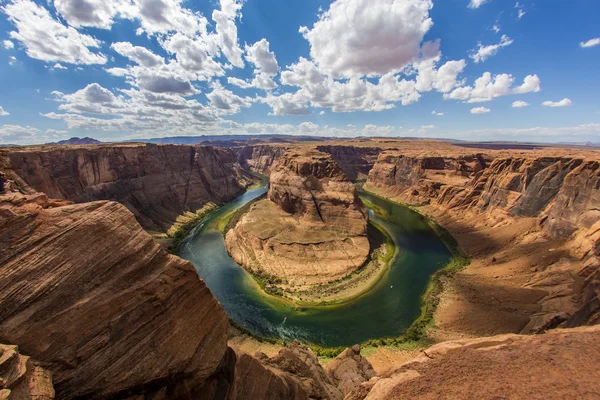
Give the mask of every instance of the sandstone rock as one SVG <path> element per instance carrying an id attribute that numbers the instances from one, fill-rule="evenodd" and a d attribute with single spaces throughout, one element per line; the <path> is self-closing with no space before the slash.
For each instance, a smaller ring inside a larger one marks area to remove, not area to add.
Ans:
<path id="1" fill-rule="evenodd" d="M 296 341 L 283 348 L 276 356 L 264 361 L 265 365 L 270 366 L 292 375 L 300 381 L 310 398 L 315 399 L 322 399 L 341 400 L 343 396 L 342 392 L 338 389 L 333 381 L 320 364 L 316 356 L 307 346 Z"/>
<path id="2" fill-rule="evenodd" d="M 145 233 L 130 212 L 120 204 L 106 201 L 53 207 L 44 194 L 24 195 L 19 193 L 0 196 L 0 305 L 0 341 L 18 344 L 22 351 L 38 360 L 52 372 L 58 399 L 123 397 L 134 394 L 152 392 L 169 383 L 187 380 L 198 384 L 208 379 L 216 370 L 225 354 L 228 322 L 225 312 L 189 263 L 168 254 Z"/>
<path id="3" fill-rule="evenodd" d="M 55 393 L 52 384 L 52 378 L 50 373 L 28 357 L 20 354 L 17 346 L 11 346 L 0 344 L 0 399 L 15 400 L 27 400 L 31 399 L 42 400 L 51 400 L 55 398 Z"/>
<path id="4" fill-rule="evenodd" d="M 338 388 L 342 391 L 344 395 L 347 395 L 362 383 L 368 381 L 376 375 L 376 374 L 370 362 L 360 355 L 360 345 L 355 345 L 354 347 L 346 349 L 327 365 L 326 369 L 333 379 Z"/>
<path id="5" fill-rule="evenodd" d="M 271 145 L 257 145 L 253 146 L 246 146 L 235 149 L 240 165 L 251 170 L 264 175 L 269 175 L 272 167 L 286 151 L 286 147 L 283 147 Z"/>
<path id="6" fill-rule="evenodd" d="M 272 170 L 268 199 L 255 204 L 226 235 L 226 244 L 228 251 L 235 261 L 257 274 L 264 274 L 293 284 L 306 284 L 330 282 L 346 276 L 365 264 L 369 251 L 369 242 L 367 236 L 367 216 L 366 209 L 358 197 L 355 187 L 329 155 L 311 150 L 307 153 L 287 153 Z"/>
<path id="7" fill-rule="evenodd" d="M 335 145 L 325 145 L 316 147 L 317 150 L 325 153 L 329 153 L 346 174 L 350 180 L 354 181 L 354 180 L 366 178 L 376 162 L 378 157 L 382 150 L 381 148 L 373 147 L 364 147 Z"/>
<path id="8" fill-rule="evenodd" d="M 494 337 L 443 343 L 426 350 L 423 356 L 402 366 L 387 375 L 375 378 L 363 384 L 346 397 L 347 400 L 357 400 L 361 399 L 376 400 L 407 398 L 433 399 L 446 398 L 476 399 L 497 398 L 500 394 L 509 398 L 548 399 L 581 398 L 595 398 L 600 396 L 597 367 L 600 357 L 600 350 L 596 344 L 600 337 L 600 327 L 581 328 L 551 331 L 546 334 L 532 336 L 516 335 L 505 335 Z"/>
<path id="9" fill-rule="evenodd" d="M 9 155 L 13 170 L 31 186 L 52 198 L 70 200 L 80 203 L 98 200 L 115 200 L 125 205 L 146 229 L 166 231 L 180 214 L 199 209 L 210 201 L 218 203 L 232 199 L 254 179 L 241 168 L 231 150 L 202 146 L 156 145 L 150 144 L 108 144 L 104 145 L 67 147 L 62 146 L 17 148 L 11 149 Z"/>

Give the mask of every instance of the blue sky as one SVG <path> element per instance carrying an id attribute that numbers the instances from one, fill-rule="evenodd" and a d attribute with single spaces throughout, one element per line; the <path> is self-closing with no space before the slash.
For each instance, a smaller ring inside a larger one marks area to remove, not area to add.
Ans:
<path id="1" fill-rule="evenodd" d="M 600 24 L 600 2 L 593 0 L 558 1 L 456 0 L 212 0 L 208 1 L 148 0 L 0 0 L 0 143 L 24 144 L 50 142 L 74 136 L 92 136 L 104 141 L 180 135 L 270 133 L 339 136 L 398 136 L 443 137 L 473 140 L 512 140 L 548 142 L 600 142 Z"/>

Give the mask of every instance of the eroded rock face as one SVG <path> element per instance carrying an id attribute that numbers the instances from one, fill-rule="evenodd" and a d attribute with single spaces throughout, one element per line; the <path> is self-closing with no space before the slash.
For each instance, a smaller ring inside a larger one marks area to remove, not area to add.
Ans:
<path id="1" fill-rule="evenodd" d="M 369 242 L 367 236 L 367 213 L 357 194 L 356 189 L 330 155 L 314 151 L 306 153 L 288 152 L 272 170 L 268 199 L 256 203 L 234 228 L 226 234 L 227 249 L 236 262 L 256 273 L 269 275 L 293 284 L 308 284 L 334 281 L 353 272 L 366 262 L 369 251 Z"/>
<path id="2" fill-rule="evenodd" d="M 234 198 L 254 179 L 241 168 L 231 150 L 202 146 L 156 145 L 148 144 L 106 145 L 67 147 L 36 147 L 12 150 L 9 154 L 13 170 L 36 190 L 46 193 L 50 198 L 71 200 L 78 203 L 99 200 L 113 200 L 125 205 L 146 229 L 166 231 L 180 214 L 199 209 L 208 202 L 218 203 Z"/>
<path id="3" fill-rule="evenodd" d="M 243 167 L 264 175 L 269 175 L 271 171 L 272 166 L 275 165 L 279 158 L 285 154 L 286 148 L 272 145 L 256 145 L 252 146 L 246 146 L 235 149 L 235 150 L 238 155 L 238 161 Z"/>
<path id="4" fill-rule="evenodd" d="M 504 157 L 491 160 L 490 156 L 479 155 L 448 159 L 403 156 L 396 151 L 381 154 L 369 177 L 366 188 L 379 191 L 409 203 L 429 204 L 436 209 L 453 212 L 460 218 L 492 226 L 507 225 L 520 218 L 530 218 L 539 220 L 538 240 L 564 240 L 573 259 L 561 261 L 547 267 L 543 265 L 527 286 L 547 290 L 549 294 L 542 300 L 543 310 L 524 330 L 529 333 L 556 326 L 558 320 L 565 326 L 575 326 L 600 322 L 600 211 L 600 165 L 599 161 L 569 157 L 549 157 L 533 155 L 529 157 Z"/>
<path id="5" fill-rule="evenodd" d="M 359 179 L 366 179 L 370 171 L 377 161 L 378 157 L 382 150 L 376 147 L 363 147 L 336 145 L 325 145 L 323 146 L 317 146 L 316 149 L 325 153 L 329 153 L 352 181 Z"/>
<path id="6" fill-rule="evenodd" d="M 331 376 L 336 385 L 343 393 L 345 397 L 362 383 L 368 381 L 377 375 L 369 361 L 360 355 L 360 345 L 356 345 L 351 348 L 346 349 L 327 365 L 326 369 Z"/>
<path id="7" fill-rule="evenodd" d="M 355 389 L 345 400 L 372 400 L 421 398 L 426 399 L 451 398 L 471 398 L 475 399 L 494 398 L 503 393 L 511 398 L 548 399 L 580 398 L 585 397 L 594 398 L 600 396 L 600 389 L 597 383 L 597 365 L 600 360 L 600 350 L 596 344 L 600 337 L 600 327 L 586 327 L 570 330 L 556 330 L 543 335 L 528 336 L 508 335 L 440 343 L 424 351 L 423 355 L 388 374 L 374 378 Z"/>
<path id="8" fill-rule="evenodd" d="M 13 400 L 27 400 L 31 399 L 40 400 L 51 400 L 55 398 L 55 393 L 52 384 L 52 377 L 50 373 L 29 357 L 20 354 L 17 346 L 12 346 L 0 344 L 0 399 Z"/>
<path id="9" fill-rule="evenodd" d="M 228 322 L 225 312 L 189 263 L 167 253 L 146 233 L 127 209 L 118 203 L 103 201 L 73 205 L 49 201 L 45 194 L 8 193 L 0 196 L 0 312 L 0 342 L 19 344 L 20 350 L 40 361 L 52 372 L 57 399 L 121 397 L 128 394 L 151 393 L 168 384 L 188 380 L 198 384 L 208 379 L 216 370 L 225 354 Z"/>

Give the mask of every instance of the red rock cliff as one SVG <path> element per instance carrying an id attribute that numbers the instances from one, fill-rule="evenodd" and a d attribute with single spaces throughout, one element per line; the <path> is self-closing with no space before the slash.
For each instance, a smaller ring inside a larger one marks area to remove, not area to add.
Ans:
<path id="1" fill-rule="evenodd" d="M 9 154 L 13 170 L 31 186 L 53 198 L 71 200 L 78 203 L 99 200 L 113 200 L 125 205 L 147 229 L 166 231 L 178 216 L 188 211 L 195 211 L 210 201 L 218 203 L 229 200 L 237 195 L 252 181 L 252 177 L 243 170 L 230 150 L 203 146 L 156 145 L 150 144 L 108 144 L 110 145 L 59 147 L 35 147 L 11 150 Z"/>

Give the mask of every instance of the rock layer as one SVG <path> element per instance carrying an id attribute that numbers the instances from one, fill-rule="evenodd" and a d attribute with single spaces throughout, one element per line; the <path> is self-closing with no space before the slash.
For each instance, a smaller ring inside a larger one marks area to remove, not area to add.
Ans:
<path id="1" fill-rule="evenodd" d="M 500 157 L 479 154 L 456 157 L 405 156 L 395 151 L 382 153 L 370 174 L 365 187 L 408 203 L 430 204 L 432 208 L 449 213 L 459 220 L 472 221 L 472 230 L 478 225 L 505 227 L 528 218 L 537 220 L 537 226 L 520 238 L 530 243 L 557 242 L 557 246 L 565 246 L 569 251 L 568 258 L 556 259 L 552 264 L 534 268 L 536 273 L 525 287 L 544 290 L 548 293 L 541 301 L 542 309 L 523 330 L 530 333 L 561 325 L 574 326 L 599 322 L 600 304 L 599 296 L 600 292 L 600 213 L 597 208 L 600 203 L 600 165 L 598 161 L 571 157 L 551 157 L 534 153 L 530 156 Z M 546 251 L 554 251 L 552 246 Z"/>
<path id="2" fill-rule="evenodd" d="M 213 375 L 225 352 L 228 321 L 225 312 L 196 273 L 191 264 L 168 254 L 145 233 L 130 212 L 120 204 L 106 201 L 69 205 L 49 201 L 44 194 L 8 193 L 0 197 L 0 292 L 0 341 L 18 344 L 22 351 L 43 363 L 53 374 L 58 398 L 101 398 L 152 391 L 164 384 L 193 378 L 197 383 Z"/>
<path id="3" fill-rule="evenodd" d="M 15 148 L 9 154 L 13 170 L 36 190 L 46 193 L 51 198 L 71 200 L 78 203 L 99 200 L 113 200 L 125 205 L 145 228 L 165 232 L 178 217 L 188 211 L 194 212 L 209 202 L 219 203 L 234 198 L 254 179 L 240 167 L 231 150 L 202 146 L 155 145 L 151 144 L 108 144 L 110 145 Z"/>
<path id="4" fill-rule="evenodd" d="M 358 196 L 354 186 L 330 156 L 319 152 L 312 151 L 302 153 L 288 152 L 272 170 L 268 199 L 256 203 L 226 235 L 227 249 L 235 261 L 257 274 L 265 275 L 295 285 L 330 282 L 346 276 L 365 264 L 369 251 L 369 242 L 367 236 L 367 213 Z"/>

